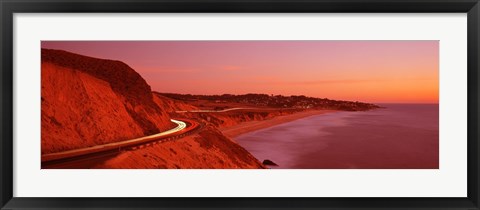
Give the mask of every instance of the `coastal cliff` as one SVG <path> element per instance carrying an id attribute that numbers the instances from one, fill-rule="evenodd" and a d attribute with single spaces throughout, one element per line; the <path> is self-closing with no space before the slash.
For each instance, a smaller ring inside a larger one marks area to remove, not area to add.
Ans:
<path id="1" fill-rule="evenodd" d="M 95 166 L 95 168 L 117 168 L 164 169 L 170 168 L 171 169 L 261 169 L 266 167 L 246 150 L 231 139 L 226 137 L 217 129 L 211 126 L 206 126 L 203 130 L 196 134 L 190 135 L 181 139 L 167 142 L 131 151 L 126 151 L 115 157 Z"/>
<path id="2" fill-rule="evenodd" d="M 122 62 L 87 57 L 63 51 L 42 49 L 42 96 L 41 101 L 42 123 L 42 154 L 62 151 L 119 141 L 154 134 L 174 127 L 167 113 L 153 102 L 150 87 L 135 71 Z"/>
<path id="3" fill-rule="evenodd" d="M 149 85 L 138 73 L 123 62 L 90 57 L 59 50 L 42 49 L 41 78 L 41 154 L 48 154 L 127 140 L 150 135 L 171 129 L 176 126 L 170 121 L 172 117 L 168 114 L 180 109 L 196 109 L 196 107 L 153 93 Z M 215 128 L 208 125 L 197 133 L 178 139 L 131 151 L 124 151 L 110 159 L 93 165 L 97 168 L 260 168 L 264 166 L 248 152 Z"/>

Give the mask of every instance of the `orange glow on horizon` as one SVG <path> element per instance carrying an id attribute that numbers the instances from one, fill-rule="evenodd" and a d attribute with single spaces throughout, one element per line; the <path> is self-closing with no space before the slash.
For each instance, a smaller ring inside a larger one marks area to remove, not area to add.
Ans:
<path id="1" fill-rule="evenodd" d="M 303 95 L 324 98 L 381 103 L 438 103 L 439 93 L 439 41 L 433 41 L 42 41 L 42 48 L 59 49 L 94 57 L 123 61 L 140 73 L 154 91 L 189 94 L 234 94 L 257 93 L 289 95 Z"/>

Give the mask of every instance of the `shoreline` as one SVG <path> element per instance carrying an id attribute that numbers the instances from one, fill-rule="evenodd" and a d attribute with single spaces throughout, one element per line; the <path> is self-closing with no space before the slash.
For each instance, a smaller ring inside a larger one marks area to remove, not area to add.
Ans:
<path id="1" fill-rule="evenodd" d="M 300 119 L 311 116 L 329 113 L 340 111 L 338 110 L 309 110 L 287 115 L 279 116 L 270 119 L 258 121 L 253 121 L 241 123 L 236 125 L 219 129 L 224 135 L 230 138 L 234 138 L 240 135 L 258 130 L 271 127 L 282 124 Z"/>

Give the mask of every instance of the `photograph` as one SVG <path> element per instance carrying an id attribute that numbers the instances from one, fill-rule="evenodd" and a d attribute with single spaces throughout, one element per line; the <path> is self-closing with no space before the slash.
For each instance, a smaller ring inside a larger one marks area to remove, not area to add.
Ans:
<path id="1" fill-rule="evenodd" d="M 41 46 L 41 169 L 322 169 L 440 169 L 439 158 L 439 40 L 159 40 L 143 41 L 42 40 Z"/>
<path id="2" fill-rule="evenodd" d="M 0 0 L 2 43 L 0 95 L 2 106 L 0 185 L 0 209 L 185 209 L 225 209 L 236 210 L 281 209 L 287 210 L 308 209 L 480 209 L 479 161 L 480 75 L 479 54 L 480 0 L 416 0 L 402 1 L 352 0 L 340 1 L 318 0 L 253 0 L 245 1 L 95 0 L 70 2 L 65 0 Z"/>

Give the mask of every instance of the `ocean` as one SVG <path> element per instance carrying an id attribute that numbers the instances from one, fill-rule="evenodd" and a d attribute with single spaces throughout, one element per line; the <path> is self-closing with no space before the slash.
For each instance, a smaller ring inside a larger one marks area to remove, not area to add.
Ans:
<path id="1" fill-rule="evenodd" d="M 439 113 L 438 104 L 378 104 L 384 108 L 367 111 L 353 112 L 342 111 L 313 116 L 244 134 L 234 138 L 237 142 L 255 156 L 260 161 L 267 159 L 272 161 L 279 166 L 268 166 L 273 169 L 439 169 Z"/>

